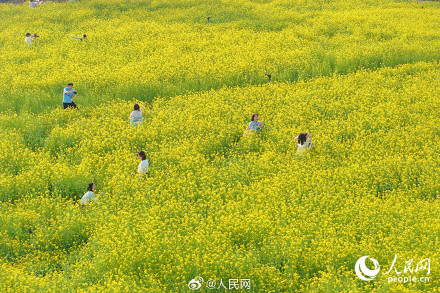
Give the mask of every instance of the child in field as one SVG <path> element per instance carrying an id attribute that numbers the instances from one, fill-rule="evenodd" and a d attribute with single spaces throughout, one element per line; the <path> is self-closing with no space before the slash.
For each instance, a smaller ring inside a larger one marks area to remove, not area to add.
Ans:
<path id="1" fill-rule="evenodd" d="M 143 104 L 141 108 L 140 108 L 138 104 L 135 104 L 134 107 L 134 109 L 131 114 L 129 120 L 130 118 L 131 125 L 136 126 L 143 121 L 142 112 L 143 106 Z"/>
<path id="2" fill-rule="evenodd" d="M 296 137 L 295 138 L 295 143 L 297 144 L 298 148 L 298 152 L 302 152 L 310 150 L 312 147 L 312 136 L 308 133 L 301 133 Z"/>
<path id="3" fill-rule="evenodd" d="M 27 33 L 26 36 L 25 41 L 28 47 L 32 47 L 32 42 L 34 39 L 38 37 L 38 35 L 36 34 L 32 34 L 32 35 L 29 33 Z"/>
<path id="4" fill-rule="evenodd" d="M 79 39 L 80 41 L 85 40 L 87 36 L 86 35 L 85 33 L 82 37 L 76 37 L 71 34 L 70 36 L 75 39 Z"/>
<path id="5" fill-rule="evenodd" d="M 138 159 L 142 161 L 141 162 L 138 167 L 138 172 L 140 175 L 145 174 L 148 172 L 149 163 L 148 162 L 146 158 L 146 155 L 144 151 L 139 151 L 137 155 Z"/>
<path id="6" fill-rule="evenodd" d="M 81 203 L 84 205 L 88 204 L 88 203 L 96 198 L 95 194 L 92 192 L 96 190 L 96 185 L 92 182 L 88 184 L 87 192 L 85 193 L 81 199 Z"/>
<path id="7" fill-rule="evenodd" d="M 251 121 L 248 126 L 246 130 L 249 132 L 250 131 L 254 131 L 259 132 L 263 130 L 264 129 L 264 125 L 263 127 L 262 122 L 258 121 L 258 115 L 257 113 L 253 113 L 251 117 Z"/>

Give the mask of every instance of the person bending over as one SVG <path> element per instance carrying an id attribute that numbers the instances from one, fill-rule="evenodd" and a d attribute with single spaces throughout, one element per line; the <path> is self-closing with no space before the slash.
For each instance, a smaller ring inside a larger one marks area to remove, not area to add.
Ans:
<path id="1" fill-rule="evenodd" d="M 92 182 L 88 184 L 87 192 L 85 193 L 81 199 L 81 203 L 84 205 L 88 204 L 90 202 L 96 198 L 96 197 L 93 191 L 97 190 L 96 189 L 96 185 Z"/>
<path id="2" fill-rule="evenodd" d="M 297 144 L 298 148 L 298 152 L 301 152 L 310 150 L 312 147 L 312 136 L 308 133 L 301 133 L 296 137 L 295 138 L 295 143 Z"/>
<path id="3" fill-rule="evenodd" d="M 85 40 L 87 36 L 86 35 L 85 33 L 82 37 L 76 37 L 71 34 L 70 36 L 75 39 L 79 39 L 80 41 Z"/>

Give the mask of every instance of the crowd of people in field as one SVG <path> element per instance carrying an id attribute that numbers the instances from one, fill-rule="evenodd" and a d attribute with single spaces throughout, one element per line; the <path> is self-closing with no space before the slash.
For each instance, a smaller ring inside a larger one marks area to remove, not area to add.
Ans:
<path id="1" fill-rule="evenodd" d="M 298 148 L 297 152 L 301 153 L 307 151 L 309 151 L 312 147 L 312 137 L 310 133 L 301 133 L 293 139 Z M 255 113 L 251 115 L 251 120 L 245 132 L 250 132 L 252 131 L 258 133 L 264 130 L 265 128 L 261 121 L 258 120 L 258 115 L 259 114 Z M 142 112 L 143 106 L 141 108 L 138 104 L 134 104 L 134 109 L 130 115 L 129 120 L 132 126 L 138 126 L 143 120 Z M 146 155 L 144 151 L 138 151 L 137 156 L 140 161 L 138 168 L 138 172 L 140 175 L 147 174 L 149 165 Z M 86 192 L 81 199 L 81 204 L 86 204 L 96 197 L 93 192 L 96 188 L 95 183 L 89 183 L 88 187 Z M 73 90 L 73 84 L 69 84 L 65 89 L 64 92 L 68 94 L 72 93 L 74 96 L 77 92 Z M 65 110 L 68 107 L 76 108 L 76 106 L 73 102 L 66 105 L 63 100 Z"/>
<path id="2" fill-rule="evenodd" d="M 74 100 L 78 92 L 73 88 L 73 83 L 68 83 L 63 92 L 63 108 L 66 109 L 70 108 L 77 109 L 78 108 L 74 101 Z M 295 144 L 297 145 L 299 153 L 309 151 L 312 147 L 312 136 L 308 133 L 301 133 L 294 138 Z M 261 122 L 257 113 L 253 113 L 251 117 L 249 124 L 246 129 L 246 133 L 259 133 L 265 130 L 265 126 Z M 135 127 L 143 122 L 143 113 L 142 115 L 143 105 L 141 107 L 137 104 L 135 104 L 129 118 L 131 125 Z M 149 165 L 145 152 L 141 150 L 137 154 L 138 159 L 141 161 L 138 167 L 138 172 L 140 175 L 147 174 Z M 86 204 L 95 198 L 95 194 L 93 192 L 96 188 L 95 183 L 89 183 L 87 191 L 81 199 L 81 204 Z M 28 47 L 32 47 L 32 42 L 39 37 L 36 33 L 33 34 L 27 33 L 25 40 Z M 86 40 L 87 36 L 84 33 L 82 37 L 77 37 L 70 35 L 73 38 L 81 41 Z M 39 5 L 41 1 L 35 0 L 36 1 L 31 1 L 32 5 Z"/>
<path id="3" fill-rule="evenodd" d="M 308 151 L 312 148 L 312 137 L 310 133 L 301 133 L 294 138 L 295 144 L 297 145 L 299 154 L 300 153 Z M 64 109 L 71 107 L 72 108 L 77 108 L 76 104 L 72 101 L 77 92 L 73 88 L 73 84 L 70 82 L 64 90 L 64 94 L 63 103 Z M 252 132 L 259 133 L 265 129 L 265 127 L 259 119 L 258 113 L 252 114 L 250 122 L 246 129 L 246 133 Z M 131 125 L 135 127 L 143 122 L 143 114 L 142 116 L 143 104 L 141 108 L 139 104 L 135 104 L 129 118 Z M 147 174 L 149 165 L 145 152 L 141 150 L 137 154 L 138 159 L 140 160 L 140 164 L 138 166 L 138 172 L 140 175 Z M 81 204 L 86 204 L 95 198 L 95 194 L 93 192 L 96 188 L 95 183 L 89 183 L 87 191 L 81 199 Z"/>
<path id="4" fill-rule="evenodd" d="M 295 143 L 297 147 L 297 152 L 301 153 L 308 151 L 312 148 L 312 137 L 310 133 L 305 132 L 300 134 L 294 138 Z M 78 92 L 73 88 L 73 83 L 69 83 L 64 89 L 63 94 L 63 105 L 64 109 L 70 108 L 77 109 L 77 105 L 73 101 L 73 100 Z M 261 122 L 257 113 L 253 113 L 250 120 L 249 124 L 246 129 L 246 133 L 259 133 L 265 130 L 265 126 Z M 143 122 L 143 116 L 142 111 L 144 106 L 139 106 L 139 104 L 134 104 L 133 110 L 129 117 L 129 121 L 134 128 Z M 147 174 L 149 165 L 145 152 L 141 150 L 137 154 L 137 156 L 140 161 L 138 168 L 139 175 Z M 96 185 L 93 182 L 88 185 L 87 191 L 81 199 L 81 204 L 86 204 L 95 198 L 95 194 L 92 192 L 96 189 Z"/>

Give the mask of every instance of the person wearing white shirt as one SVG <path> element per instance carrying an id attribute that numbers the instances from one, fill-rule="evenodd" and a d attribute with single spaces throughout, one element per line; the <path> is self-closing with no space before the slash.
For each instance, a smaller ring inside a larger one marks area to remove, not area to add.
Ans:
<path id="1" fill-rule="evenodd" d="M 146 158 L 145 152 L 143 151 L 139 151 L 137 155 L 138 159 L 142 161 L 141 162 L 138 167 L 138 172 L 140 175 L 145 174 L 148 172 L 148 168 L 149 166 L 148 161 Z"/>
<path id="2" fill-rule="evenodd" d="M 35 8 L 43 2 L 41 0 L 41 2 L 38 0 L 30 0 L 29 4 L 29 8 Z"/>
<path id="3" fill-rule="evenodd" d="M 312 136 L 308 133 L 301 133 L 296 137 L 295 138 L 295 143 L 297 144 L 298 148 L 298 152 L 302 152 L 310 150 L 312 147 Z"/>
<path id="4" fill-rule="evenodd" d="M 84 35 L 81 37 L 76 37 L 71 34 L 70 36 L 75 39 L 79 39 L 81 41 L 86 40 L 86 36 L 87 38 L 86 34 L 82 34 Z"/>
<path id="5" fill-rule="evenodd" d="M 31 47 L 32 46 L 32 42 L 37 36 L 36 34 L 30 35 L 32 34 L 28 33 L 26 35 L 25 41 L 28 47 Z"/>
<path id="6" fill-rule="evenodd" d="M 81 203 L 84 205 L 88 204 L 90 202 L 96 198 L 95 193 L 94 195 L 93 191 L 96 190 L 96 185 L 92 182 L 88 184 L 87 192 L 85 193 L 81 199 Z"/>
<path id="7" fill-rule="evenodd" d="M 129 118 L 132 126 L 136 126 L 143 121 L 142 113 L 143 105 L 142 105 L 141 109 L 138 104 L 135 104 L 134 107 L 134 109 L 131 114 Z"/>

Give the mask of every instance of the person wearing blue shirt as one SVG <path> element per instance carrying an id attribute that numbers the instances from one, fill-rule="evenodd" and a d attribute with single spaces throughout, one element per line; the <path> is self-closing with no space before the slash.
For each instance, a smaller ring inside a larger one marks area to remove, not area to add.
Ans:
<path id="1" fill-rule="evenodd" d="M 253 131 L 260 132 L 264 127 L 260 121 L 258 121 L 258 115 L 259 114 L 256 113 L 252 114 L 251 121 L 249 124 L 248 128 L 247 126 L 247 131 Z"/>
<path id="2" fill-rule="evenodd" d="M 77 92 L 74 88 L 73 90 L 73 83 L 69 83 L 65 89 L 64 87 L 63 96 L 63 105 L 64 109 L 67 109 L 68 107 L 77 108 L 76 104 L 73 102 L 73 98 L 74 98 Z"/>

